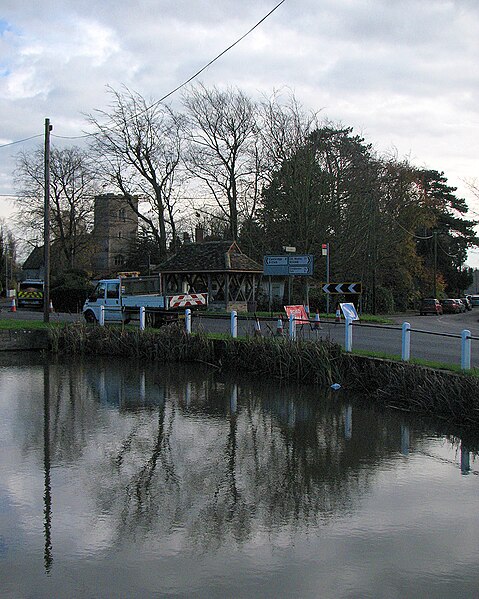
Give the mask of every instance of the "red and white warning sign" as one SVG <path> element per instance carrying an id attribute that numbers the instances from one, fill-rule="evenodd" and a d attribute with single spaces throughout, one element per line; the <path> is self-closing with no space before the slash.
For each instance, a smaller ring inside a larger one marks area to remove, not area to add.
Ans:
<path id="1" fill-rule="evenodd" d="M 305 306 L 301 305 L 292 305 L 288 306 L 284 306 L 288 319 L 292 314 L 297 324 L 310 323 L 309 318 L 306 311 Z"/>
<path id="2" fill-rule="evenodd" d="M 197 294 L 187 294 L 177 295 L 171 296 L 169 303 L 169 308 L 180 308 L 185 307 L 207 305 L 207 293 L 199 293 Z"/>

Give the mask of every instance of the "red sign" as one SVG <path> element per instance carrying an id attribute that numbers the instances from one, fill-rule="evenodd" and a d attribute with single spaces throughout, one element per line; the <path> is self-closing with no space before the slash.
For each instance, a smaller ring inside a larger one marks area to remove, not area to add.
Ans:
<path id="1" fill-rule="evenodd" d="M 293 314 L 296 323 L 304 323 L 304 322 L 308 323 L 310 322 L 304 306 L 302 305 L 292 305 L 290 306 L 284 306 L 285 310 L 287 314 L 288 318 Z"/>
<path id="2" fill-rule="evenodd" d="M 169 304 L 170 308 L 182 307 L 186 307 L 200 305 L 206 305 L 207 301 L 207 295 L 204 293 L 200 293 L 198 294 L 187 294 L 172 296 L 170 299 Z"/>

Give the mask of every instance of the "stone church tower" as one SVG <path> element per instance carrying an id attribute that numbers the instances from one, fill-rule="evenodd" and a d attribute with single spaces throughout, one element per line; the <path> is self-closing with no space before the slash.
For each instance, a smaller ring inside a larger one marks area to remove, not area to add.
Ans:
<path id="1" fill-rule="evenodd" d="M 95 272 L 104 274 L 121 271 L 126 262 L 133 243 L 136 239 L 138 231 L 138 217 L 124 196 L 112 194 L 96 195 L 94 202 L 94 227 L 93 234 L 95 249 L 92 265 Z M 135 207 L 138 207 L 138 198 L 132 198 Z"/>

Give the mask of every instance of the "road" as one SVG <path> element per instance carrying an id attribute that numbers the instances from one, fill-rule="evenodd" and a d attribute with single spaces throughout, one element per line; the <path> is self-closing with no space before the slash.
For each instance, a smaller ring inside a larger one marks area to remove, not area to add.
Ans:
<path id="1" fill-rule="evenodd" d="M 401 326 L 404 321 L 409 322 L 412 328 L 411 339 L 411 356 L 439 362 L 460 364 L 461 339 L 459 338 L 462 330 L 469 329 L 473 337 L 472 344 L 472 365 L 479 367 L 479 309 L 477 308 L 463 314 L 436 316 L 421 316 L 412 313 L 393 316 L 394 325 L 372 325 L 365 323 L 355 323 L 353 327 L 353 348 L 400 355 L 401 351 Z M 321 330 L 315 332 L 308 326 L 298 327 L 298 337 L 311 338 L 327 338 L 337 342 L 344 346 L 344 319 L 339 325 L 332 320 L 321 320 Z M 193 331 L 202 330 L 213 332 L 230 332 L 230 319 L 208 318 L 201 315 L 193 318 Z M 44 317 L 41 312 L 21 310 L 12 313 L 7 306 L 1 306 L 0 319 L 40 320 Z M 84 321 L 80 314 L 51 313 L 50 318 L 51 322 L 67 322 Z M 238 319 L 238 335 L 254 335 L 254 318 L 246 320 Z M 276 333 L 277 321 L 268 321 L 262 320 L 261 329 L 263 335 L 270 336 Z M 285 334 L 287 331 L 287 324 L 285 320 Z M 444 335 L 455 335 L 458 337 L 449 337 Z"/>
<path id="2" fill-rule="evenodd" d="M 473 338 L 472 343 L 472 365 L 479 367 L 479 308 L 468 312 L 456 315 L 430 316 L 421 316 L 411 313 L 392 317 L 394 325 L 373 325 L 365 323 L 355 323 L 353 327 L 353 348 L 401 355 L 402 323 L 406 321 L 411 324 L 411 357 L 426 359 L 432 361 L 456 364 L 461 364 L 461 332 L 465 329 L 470 330 Z M 311 338 L 321 337 L 333 340 L 344 346 L 345 328 L 343 319 L 340 325 L 325 319 L 321 321 L 321 330 L 315 331 L 308 326 L 298 327 L 298 337 Z M 230 330 L 229 320 L 213 320 L 200 317 L 193 319 L 193 331 L 201 327 L 207 331 L 226 332 Z M 254 335 L 254 319 L 244 320 L 240 319 L 238 323 L 238 335 Z M 262 334 L 268 336 L 276 333 L 276 321 L 263 321 L 261 325 Z M 285 334 L 287 329 L 287 322 L 285 322 Z M 458 337 L 449 337 L 445 335 L 454 335 Z"/>

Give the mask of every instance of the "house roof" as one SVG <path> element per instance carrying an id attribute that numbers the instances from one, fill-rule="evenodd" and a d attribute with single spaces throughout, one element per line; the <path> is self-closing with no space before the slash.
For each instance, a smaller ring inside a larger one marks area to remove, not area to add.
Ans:
<path id="1" fill-rule="evenodd" d="M 171 257 L 159 265 L 155 270 L 162 273 L 197 272 L 241 272 L 262 273 L 263 269 L 261 265 L 242 253 L 236 242 L 228 241 L 209 241 L 201 243 L 189 243 L 185 244 Z"/>
<path id="2" fill-rule="evenodd" d="M 33 270 L 43 268 L 44 264 L 44 251 L 43 246 L 39 247 L 35 247 L 25 261 L 22 266 L 22 270 Z"/>

